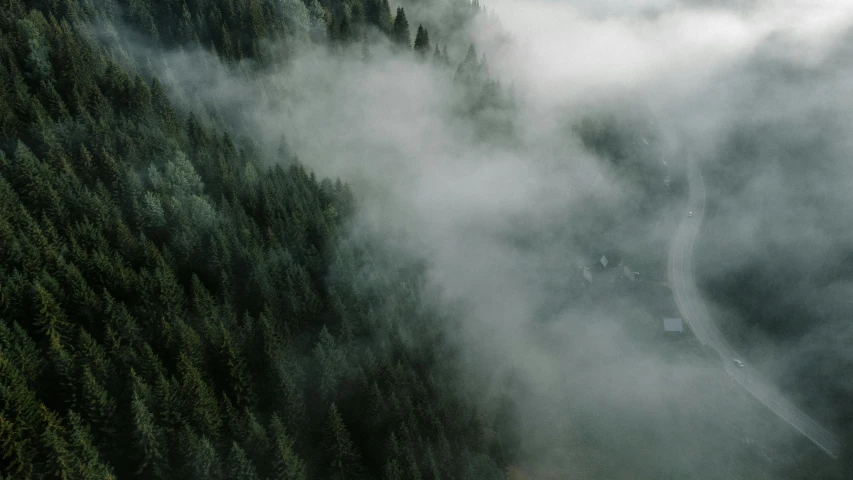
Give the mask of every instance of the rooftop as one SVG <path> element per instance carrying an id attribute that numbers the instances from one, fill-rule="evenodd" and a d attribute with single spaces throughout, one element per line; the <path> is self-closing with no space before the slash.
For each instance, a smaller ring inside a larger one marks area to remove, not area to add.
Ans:
<path id="1" fill-rule="evenodd" d="M 684 331 L 683 327 L 683 323 L 681 318 L 663 318 L 664 331 L 669 332 L 682 332 Z"/>

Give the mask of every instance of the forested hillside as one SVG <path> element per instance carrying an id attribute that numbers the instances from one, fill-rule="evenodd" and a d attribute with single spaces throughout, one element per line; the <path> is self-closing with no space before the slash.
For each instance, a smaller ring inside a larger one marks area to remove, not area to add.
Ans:
<path id="1" fill-rule="evenodd" d="M 443 338 L 453 319 L 420 295 L 421 269 L 380 246 L 350 239 L 346 226 L 358 206 L 346 182 L 317 178 L 284 149 L 278 159 L 264 158 L 257 146 L 232 134 L 217 111 L 192 110 L 171 100 L 155 72 L 119 48 L 95 40 L 104 25 L 125 26 L 156 50 L 195 43 L 227 62 L 251 59 L 256 66 L 286 60 L 278 46 L 311 41 L 332 46 L 361 39 L 368 54 L 367 30 L 374 28 L 409 46 L 409 27 L 402 8 L 392 17 L 388 1 L 211 0 L 207 1 L 73 0 L 33 2 L 1 0 L 0 23 L 0 478 L 299 479 L 307 478 L 470 479 L 500 478 L 506 458 L 471 404 L 457 392 L 455 352 Z M 451 62 L 420 28 L 413 48 L 437 62 Z M 481 71 L 473 47 L 457 76 Z"/>

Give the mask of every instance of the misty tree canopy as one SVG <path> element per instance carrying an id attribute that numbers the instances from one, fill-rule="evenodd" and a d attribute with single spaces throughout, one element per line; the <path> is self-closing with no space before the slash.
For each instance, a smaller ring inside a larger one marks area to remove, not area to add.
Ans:
<path id="1" fill-rule="evenodd" d="M 296 161 L 284 142 L 273 167 L 251 142 L 234 136 L 215 109 L 189 109 L 181 97 L 173 98 L 149 64 L 126 52 L 124 38 L 141 36 L 153 53 L 192 43 L 226 61 L 274 62 L 269 45 L 317 41 L 317 33 L 348 42 L 368 23 L 408 44 L 408 24 L 401 9 L 391 29 L 388 1 L 173 1 L 31 2 L 8 0 L 0 13 L 0 478 L 136 478 L 257 479 L 342 478 L 495 478 L 502 475 L 474 406 L 457 390 L 454 351 L 443 337 L 453 318 L 419 297 L 420 270 L 415 264 L 402 269 L 380 262 L 379 246 L 347 239 L 346 230 L 357 206 L 347 183 L 317 178 Z M 417 45 L 428 52 L 426 30 Z"/>

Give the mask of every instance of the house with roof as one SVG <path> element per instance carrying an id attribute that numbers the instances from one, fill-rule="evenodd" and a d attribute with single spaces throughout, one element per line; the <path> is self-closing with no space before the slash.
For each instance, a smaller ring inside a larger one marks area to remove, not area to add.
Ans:
<path id="1" fill-rule="evenodd" d="M 664 332 L 669 333 L 683 333 L 684 331 L 683 320 L 680 318 L 663 318 L 663 322 Z"/>

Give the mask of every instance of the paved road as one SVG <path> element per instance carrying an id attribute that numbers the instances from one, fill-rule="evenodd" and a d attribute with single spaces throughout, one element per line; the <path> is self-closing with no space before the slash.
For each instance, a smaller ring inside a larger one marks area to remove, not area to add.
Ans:
<path id="1" fill-rule="evenodd" d="M 699 169 L 689 157 L 687 171 L 690 195 L 687 210 L 693 212 L 693 218 L 688 217 L 685 210 L 683 220 L 670 247 L 668 269 L 669 282 L 672 287 L 678 308 L 682 316 L 702 343 L 710 346 L 717 350 L 721 356 L 726 370 L 733 378 L 751 394 L 832 457 L 836 459 L 841 445 L 835 436 L 793 405 L 780 391 L 761 379 L 756 371 L 748 365 L 741 367 L 736 366 L 732 359 L 740 358 L 715 326 L 695 282 L 693 257 L 694 245 L 699 235 L 705 206 L 705 186 Z"/>

